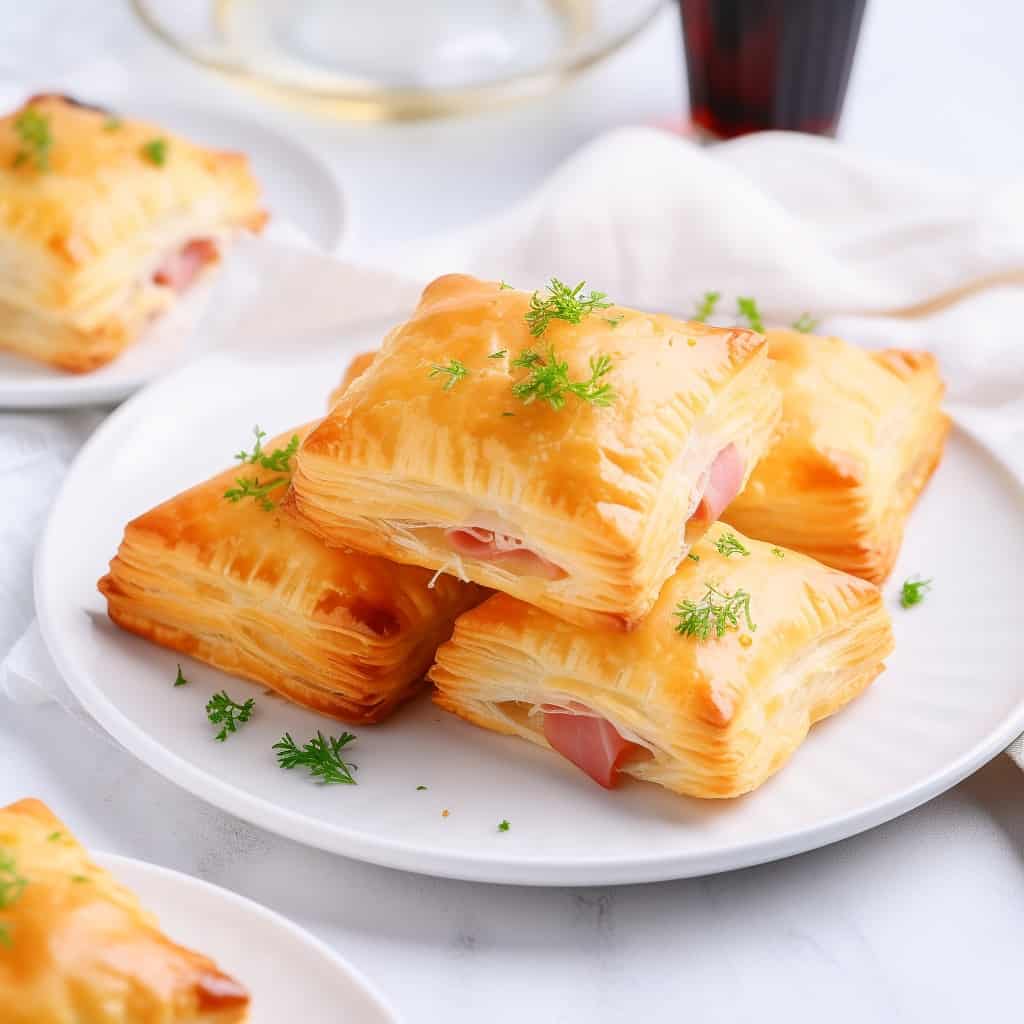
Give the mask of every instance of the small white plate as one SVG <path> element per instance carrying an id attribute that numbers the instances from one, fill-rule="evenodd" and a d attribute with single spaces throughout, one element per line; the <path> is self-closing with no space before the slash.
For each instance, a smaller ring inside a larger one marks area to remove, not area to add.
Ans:
<path id="1" fill-rule="evenodd" d="M 323 349 L 283 348 L 278 358 L 217 352 L 161 381 L 114 413 L 83 448 L 53 509 L 36 562 L 35 600 L 43 635 L 62 674 L 85 707 L 112 735 L 150 766 L 212 804 L 293 839 L 371 862 L 430 874 L 493 882 L 560 885 L 628 883 L 705 874 L 783 857 L 843 838 L 904 813 L 957 782 L 1001 750 L 1024 728 L 1024 631 L 1020 627 L 1019 565 L 1024 564 L 1024 498 L 1019 487 L 986 452 L 958 431 L 952 436 L 944 462 L 915 512 L 889 594 L 898 646 L 875 686 L 843 712 L 816 727 L 789 764 L 756 793 L 723 803 L 680 798 L 652 785 L 630 782 L 606 793 L 561 758 L 516 739 L 496 736 L 439 711 L 425 695 L 383 725 L 357 729 L 358 786 L 323 787 L 277 766 L 271 746 L 287 730 L 297 739 L 342 726 L 264 694 L 263 690 L 157 647 L 112 626 L 95 587 L 130 518 L 228 464 L 256 422 L 272 433 L 302 422 L 324 408 L 325 397 L 351 353 L 375 346 L 381 334 L 367 332 Z M 226 743 L 215 743 L 203 709 L 208 696 L 223 687 L 237 699 L 256 697 L 254 718 Z M 895 605 L 898 582 L 914 572 L 936 580 L 923 605 L 906 612 Z M 172 687 L 178 659 L 192 684 Z"/>
<path id="2" fill-rule="evenodd" d="M 320 941 L 276 913 L 234 893 L 180 873 L 140 861 L 107 853 L 96 854 L 95 860 L 138 895 L 144 907 L 156 914 L 162 929 L 172 940 L 213 958 L 219 967 L 245 985 L 253 999 L 249 1024 L 280 1024 L 284 1021 L 357 1021 L 361 1024 L 391 1024 L 398 1019 L 368 982 L 351 966 Z"/>
<path id="3" fill-rule="evenodd" d="M 113 101 L 83 95 L 83 101 L 105 105 L 123 115 L 151 121 L 192 140 L 215 147 L 247 153 L 262 187 L 266 206 L 271 215 L 270 231 L 275 222 L 292 224 L 323 250 L 334 250 L 340 242 L 347 218 L 341 189 L 331 169 L 322 160 L 293 139 L 261 123 L 231 113 L 183 107 L 149 101 Z M 10 353 L 0 352 L 0 408 L 52 408 L 116 402 L 200 351 L 202 343 L 193 331 L 210 289 L 209 280 L 187 294 L 168 314 L 154 322 L 122 355 L 104 367 L 86 374 L 70 374 Z"/>

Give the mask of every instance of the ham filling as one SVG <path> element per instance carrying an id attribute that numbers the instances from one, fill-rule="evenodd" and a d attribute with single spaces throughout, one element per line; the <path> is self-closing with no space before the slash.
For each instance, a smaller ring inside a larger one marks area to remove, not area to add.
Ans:
<path id="1" fill-rule="evenodd" d="M 730 444 L 717 454 L 710 468 L 702 495 L 692 518 L 700 522 L 715 522 L 738 494 L 742 485 L 745 469 L 743 458 L 735 444 Z"/>
<path id="2" fill-rule="evenodd" d="M 199 238 L 191 240 L 167 256 L 153 274 L 154 283 L 168 287 L 179 293 L 184 292 L 203 269 L 219 259 L 219 251 L 215 240 L 207 238 Z"/>
<path id="3" fill-rule="evenodd" d="M 609 789 L 615 786 L 621 764 L 632 754 L 643 752 L 644 748 L 622 737 L 612 724 L 580 704 L 573 702 L 568 709 L 546 704 L 542 706 L 544 735 L 551 747 L 579 768 L 600 785 Z"/>
<path id="4" fill-rule="evenodd" d="M 445 530 L 445 536 L 453 552 L 478 561 L 500 563 L 519 574 L 553 580 L 564 578 L 566 574 L 564 570 L 528 545 L 526 540 L 502 528 L 495 516 L 490 526 L 469 524 Z M 692 518 L 700 522 L 714 522 L 738 494 L 744 478 L 744 463 L 742 455 L 734 444 L 730 444 L 718 453 L 699 485 L 699 498 L 695 497 L 695 508 Z"/>
<path id="5" fill-rule="evenodd" d="M 476 526 L 467 526 L 444 531 L 454 553 L 481 561 L 504 562 L 522 574 L 553 580 L 562 578 L 566 575 L 559 567 L 537 552 L 530 549 L 524 540 L 511 534 Z"/>

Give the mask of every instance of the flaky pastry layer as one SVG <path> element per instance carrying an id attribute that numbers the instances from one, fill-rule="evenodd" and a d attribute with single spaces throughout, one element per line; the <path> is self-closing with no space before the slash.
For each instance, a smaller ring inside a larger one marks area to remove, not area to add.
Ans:
<path id="1" fill-rule="evenodd" d="M 944 387 L 935 358 L 926 352 L 891 350 L 872 353 L 838 339 L 779 330 L 768 332 L 773 377 L 783 394 L 783 415 L 774 444 L 757 465 L 744 491 L 721 517 L 752 536 L 798 550 L 832 566 L 877 583 L 885 581 L 896 561 L 910 510 L 941 459 L 950 421 L 941 408 Z"/>
<path id="2" fill-rule="evenodd" d="M 248 1019 L 249 994 L 238 982 L 218 969 L 213 960 L 174 943 L 160 931 L 156 918 L 142 908 L 136 896 L 92 861 L 64 824 L 40 801 L 27 798 L 0 809 L 0 854 L 4 859 L 3 882 L 25 879 L 19 895 L 0 910 L 0 924 L 7 941 L 0 943 L 0 1020 L 7 1024 L 236 1024 Z"/>
<path id="3" fill-rule="evenodd" d="M 429 285 L 413 318 L 390 333 L 380 352 L 301 447 L 286 508 L 303 526 L 330 544 L 348 544 L 401 562 L 443 570 L 508 593 L 583 625 L 630 628 L 648 612 L 660 587 L 704 525 L 688 524 L 694 492 L 716 454 L 730 444 L 737 447 L 747 475 L 767 445 L 778 416 L 779 396 L 768 380 L 763 338 L 749 331 L 716 329 L 616 307 L 586 317 L 578 324 L 552 320 L 541 340 L 532 337 L 525 319 L 530 295 L 492 283 L 452 274 Z M 518 401 L 511 389 L 527 372 L 513 363 L 527 349 L 547 353 L 549 345 L 569 366 L 571 379 L 586 378 L 590 360 L 608 354 L 613 364 L 607 380 L 618 396 L 610 406 L 596 406 L 569 396 L 564 408 Z M 454 552 L 446 532 L 469 523 L 496 523 L 562 572 L 550 580 L 497 561 Z M 469 374 L 446 389 L 433 370 L 455 359 Z"/>
<path id="4" fill-rule="evenodd" d="M 392 564 L 378 557 L 327 546 L 275 509 L 266 511 L 252 498 L 231 504 L 223 495 L 241 476 L 272 480 L 275 473 L 252 466 L 231 469 L 173 498 L 129 523 L 109 573 L 99 582 L 111 619 L 124 629 L 208 663 L 228 673 L 261 682 L 296 703 L 351 723 L 378 722 L 419 688 L 438 644 L 449 636 L 455 617 L 484 597 L 479 588 L 444 575 L 433 582 L 429 570 Z M 285 434 L 265 444 L 267 452 L 286 446 L 292 434 Z M 304 437 L 310 425 L 295 432 Z"/>
<path id="5" fill-rule="evenodd" d="M 665 586 L 649 616 L 629 635 L 583 630 L 505 595 L 496 595 L 459 619 L 452 638 L 439 649 L 431 675 L 438 705 L 477 725 L 548 747 L 543 724 L 543 707 L 584 708 L 611 723 L 621 736 L 637 745 L 637 754 L 622 765 L 620 771 L 686 795 L 711 798 L 736 796 L 756 788 L 783 765 L 802 742 L 812 724 L 842 708 L 877 676 L 893 644 L 890 622 L 878 590 L 867 582 L 823 566 L 804 556 L 740 536 L 716 523 L 693 549 L 700 561 L 685 560 Z M 726 595 L 748 593 L 753 630 L 740 615 L 740 627 L 703 641 L 676 632 L 680 602 L 704 600 L 709 582 Z M 734 533 L 750 554 L 723 556 L 715 544 L 726 534 Z"/>
<path id="6" fill-rule="evenodd" d="M 191 241 L 203 240 L 219 251 L 241 230 L 259 230 L 267 218 L 245 156 L 203 148 L 152 124 L 112 116 L 57 95 L 34 97 L 0 121 L 0 347 L 77 373 L 94 369 L 118 355 L 152 319 L 175 301 L 176 289 L 155 279 L 159 267 Z M 43 168 L 21 140 L 15 122 L 28 111 L 47 122 L 51 142 Z M 163 161 L 158 164 L 146 156 L 146 147 L 155 142 L 163 143 Z M 205 262 L 211 266 L 217 259 L 212 253 Z"/>

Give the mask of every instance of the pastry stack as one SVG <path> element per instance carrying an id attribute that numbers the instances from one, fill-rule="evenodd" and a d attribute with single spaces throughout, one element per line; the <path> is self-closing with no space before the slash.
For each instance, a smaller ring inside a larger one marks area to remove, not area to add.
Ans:
<path id="1" fill-rule="evenodd" d="M 228 470 L 133 521 L 101 587 L 113 621 L 130 631 L 275 689 L 292 700 L 349 722 L 377 722 L 418 689 L 426 672 L 439 706 L 481 727 L 547 747 L 606 787 L 629 775 L 697 797 L 733 797 L 757 787 L 786 762 L 813 724 L 851 701 L 878 675 L 894 641 L 878 587 L 893 565 L 911 506 L 937 463 L 947 428 L 938 369 L 928 355 L 909 352 L 866 353 L 835 338 L 714 327 L 624 308 L 555 281 L 542 294 L 452 274 L 430 283 L 412 317 L 389 333 L 376 356 L 362 356 L 333 395 L 327 417 L 242 454 L 254 476 Z"/>

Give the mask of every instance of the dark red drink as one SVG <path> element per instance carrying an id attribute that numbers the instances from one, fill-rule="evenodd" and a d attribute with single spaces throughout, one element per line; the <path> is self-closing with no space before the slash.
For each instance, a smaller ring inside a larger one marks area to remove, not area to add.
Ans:
<path id="1" fill-rule="evenodd" d="M 844 99 L 866 0 L 680 0 L 693 122 L 714 135 L 725 138 L 765 129 L 783 129 L 834 135 Z"/>

